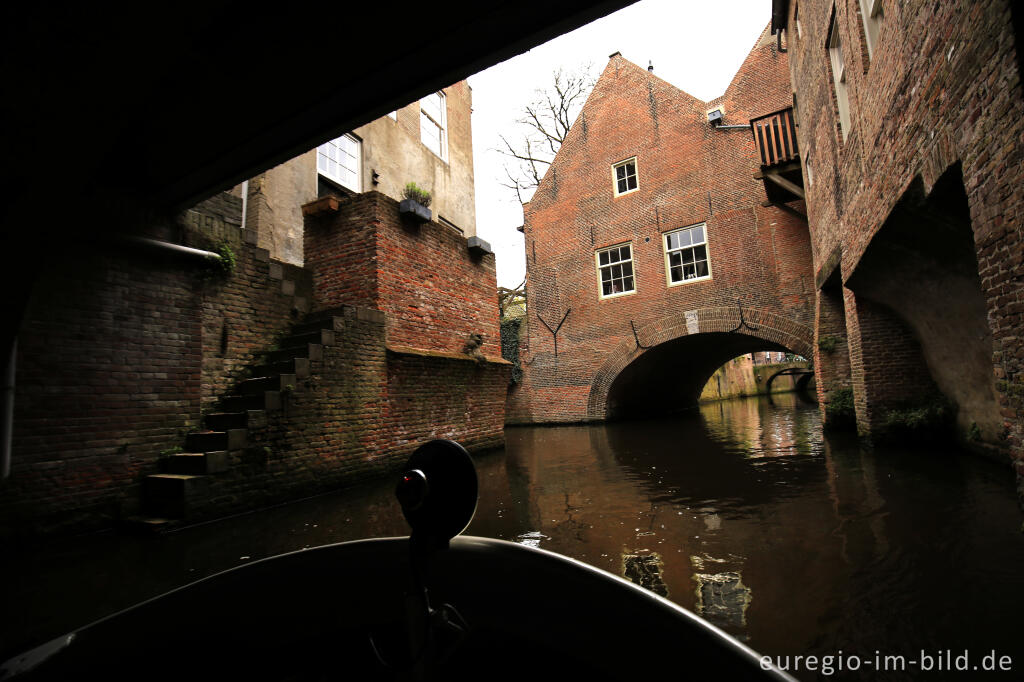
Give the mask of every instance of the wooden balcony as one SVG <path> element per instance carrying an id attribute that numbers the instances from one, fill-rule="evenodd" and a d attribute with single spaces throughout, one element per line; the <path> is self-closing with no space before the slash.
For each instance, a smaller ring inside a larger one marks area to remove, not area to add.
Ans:
<path id="1" fill-rule="evenodd" d="M 785 203 L 804 198 L 803 179 L 792 106 L 751 120 L 750 124 L 752 133 L 761 164 L 761 171 L 753 177 L 764 181 L 767 198 L 763 205 L 773 205 L 792 211 Z"/>
<path id="2" fill-rule="evenodd" d="M 793 115 L 793 109 L 791 107 L 750 120 L 751 129 L 760 158 L 762 167 L 771 167 L 795 160 L 799 162 L 799 152 Z"/>

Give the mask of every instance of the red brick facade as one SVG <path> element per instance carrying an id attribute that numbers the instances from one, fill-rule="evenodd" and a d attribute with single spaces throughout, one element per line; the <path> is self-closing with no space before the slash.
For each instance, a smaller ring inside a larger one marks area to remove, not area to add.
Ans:
<path id="1" fill-rule="evenodd" d="M 328 309 L 344 304 L 371 307 L 386 313 L 388 345 L 460 354 L 473 334 L 481 337 L 478 351 L 488 358 L 500 358 L 500 347 L 494 254 L 473 255 L 467 247 L 467 239 L 454 230 L 436 222 L 418 224 L 399 217 L 398 202 L 375 191 L 341 199 L 338 211 L 307 218 L 305 261 L 313 273 L 317 309 Z"/>
<path id="2" fill-rule="evenodd" d="M 1010 0 L 881 2 L 879 14 L 866 20 L 859 0 L 775 1 L 776 24 L 785 28 L 797 109 L 819 304 L 820 336 L 838 336 L 837 365 L 817 361 L 819 391 L 827 392 L 831 383 L 853 386 L 860 432 L 875 432 L 892 406 L 912 402 L 928 391 L 939 391 L 957 406 L 957 429 L 965 445 L 1005 460 L 1008 454 L 1024 475 L 1024 209 L 1024 116 L 1020 72 L 1020 11 Z M 838 93 L 826 42 L 838 34 L 844 61 L 850 124 L 840 123 Z M 869 23 L 877 22 L 878 38 L 868 50 Z M 848 341 L 849 363 L 841 356 Z"/>
<path id="3" fill-rule="evenodd" d="M 695 404 L 704 382 L 721 364 L 735 356 L 757 350 L 786 350 L 812 356 L 814 313 L 810 245 L 805 221 L 779 209 L 760 205 L 766 199 L 764 185 L 753 178 L 759 167 L 750 130 L 716 129 L 708 124 L 706 110 L 724 105 L 726 123 L 740 123 L 791 105 L 787 60 L 765 32 L 721 99 L 708 103 L 697 100 L 618 55 L 613 55 L 525 213 L 528 312 L 528 349 L 523 353 L 524 381 L 510 396 L 509 419 L 518 422 L 598 420 L 632 411 L 676 410 Z M 669 286 L 664 243 L 666 231 L 705 223 L 711 276 Z M 608 246 L 630 244 L 636 292 L 602 298 L 594 254 Z M 635 156 L 638 184 L 636 190 L 616 196 L 613 184 L 613 165 Z M 553 331 L 564 317 L 555 346 Z"/>

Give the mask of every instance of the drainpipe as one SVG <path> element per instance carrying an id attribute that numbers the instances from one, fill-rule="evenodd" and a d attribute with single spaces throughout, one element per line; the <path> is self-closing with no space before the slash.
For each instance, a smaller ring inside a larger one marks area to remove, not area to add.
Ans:
<path id="1" fill-rule="evenodd" d="M 212 252 L 144 237 L 132 236 L 124 238 L 130 242 L 136 244 L 183 255 L 206 259 L 213 259 L 220 260 L 220 255 L 216 253 Z"/>
<path id="2" fill-rule="evenodd" d="M 15 369 L 17 353 L 17 337 L 12 342 L 10 353 L 4 374 L 4 388 L 2 408 L 2 450 L 0 454 L 0 478 L 7 479 L 10 475 L 13 429 L 13 414 L 15 391 Z"/>

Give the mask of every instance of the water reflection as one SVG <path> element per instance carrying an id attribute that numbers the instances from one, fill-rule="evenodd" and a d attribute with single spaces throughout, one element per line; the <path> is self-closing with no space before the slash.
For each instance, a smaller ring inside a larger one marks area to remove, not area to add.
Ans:
<path id="1" fill-rule="evenodd" d="M 790 393 L 771 397 L 706 404 L 696 413 L 675 418 L 604 425 L 509 429 L 505 451 L 478 457 L 481 503 L 467 533 L 505 539 L 562 553 L 644 584 L 769 654 L 916 654 L 921 650 L 950 649 L 1011 654 L 1019 673 L 1024 657 L 1015 622 L 1024 608 L 1024 542 L 1011 477 L 1000 466 L 945 452 L 864 451 L 853 438 L 823 437 L 816 409 Z M 406 534 L 406 529 L 389 480 L 347 491 L 142 542 L 111 536 L 61 543 L 11 558 L 0 569 L 0 598 L 11 607 L 0 638 L 9 651 L 224 568 L 286 551 L 362 537 Z"/>

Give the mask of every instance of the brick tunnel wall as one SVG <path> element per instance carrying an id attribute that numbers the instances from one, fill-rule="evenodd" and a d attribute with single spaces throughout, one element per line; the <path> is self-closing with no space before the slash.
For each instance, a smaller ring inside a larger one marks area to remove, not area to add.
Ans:
<path id="1" fill-rule="evenodd" d="M 677 318 L 684 311 L 721 311 L 730 317 L 726 330 L 739 322 L 738 300 L 749 318 L 760 313 L 787 319 L 803 329 L 803 347 L 810 348 L 814 317 L 810 243 L 805 222 L 777 208 L 760 206 L 766 198 L 763 183 L 753 178 L 760 166 L 749 130 L 715 130 L 706 122 L 706 111 L 716 105 L 724 106 L 726 124 L 747 123 L 749 119 L 791 105 L 786 55 L 778 52 L 770 35 L 763 34 L 722 98 L 705 104 L 618 55 L 612 57 L 526 211 L 525 227 L 529 312 L 523 383 L 512 391 L 508 409 L 510 422 L 570 422 L 595 418 L 588 403 L 602 367 L 622 348 L 636 351 L 633 329 L 656 328 L 661 320 Z M 667 286 L 663 232 L 705 222 L 712 278 Z M 636 282 L 636 293 L 600 299 L 594 253 L 604 247 L 630 243 Z M 638 190 L 614 197 L 612 164 L 636 156 Z M 559 333 L 557 358 L 551 332 L 570 310 Z M 741 351 L 776 348 L 770 343 Z M 640 345 L 651 345 L 651 338 L 639 337 Z"/>
<path id="2" fill-rule="evenodd" d="M 838 254 L 840 279 L 859 297 L 898 311 L 907 337 L 923 346 L 915 359 L 906 359 L 911 373 L 924 357 L 935 380 L 958 404 L 958 424 L 963 444 L 1013 459 L 1024 477 L 1024 268 L 1023 195 L 1014 189 L 1024 183 L 1024 104 L 1019 67 L 1019 7 L 1008 0 L 929 2 L 922 0 L 886 4 L 877 44 L 870 53 L 857 2 L 800 1 L 800 33 L 796 29 L 791 2 L 787 35 L 806 175 L 815 179 L 807 188 L 814 260 L 820 286 Z M 936 274 L 948 267 L 948 255 L 915 247 L 913 237 L 892 237 L 893 230 L 911 231 L 891 218 L 908 196 L 919 195 L 926 214 L 914 220 L 919 228 L 918 246 L 935 242 L 950 212 L 923 204 L 945 205 L 953 183 L 962 186 L 967 241 L 961 261 L 971 265 L 971 278 L 961 273 L 930 299 L 908 301 L 909 294 L 923 292 L 920 263 L 931 263 Z M 822 44 L 834 12 L 846 66 L 850 121 L 845 136 L 838 114 L 829 56 Z M 919 264 L 901 285 L 898 271 L 887 279 L 885 292 L 870 285 L 879 273 L 893 270 L 880 255 L 897 253 L 892 243 Z M 888 394 L 880 373 L 877 386 L 854 387 L 864 414 L 872 396 Z M 852 346 L 852 339 L 870 340 L 873 329 L 850 330 L 851 354 L 862 351 Z M 858 318 L 846 307 L 848 322 Z M 971 308 L 970 320 L 959 310 Z"/>

